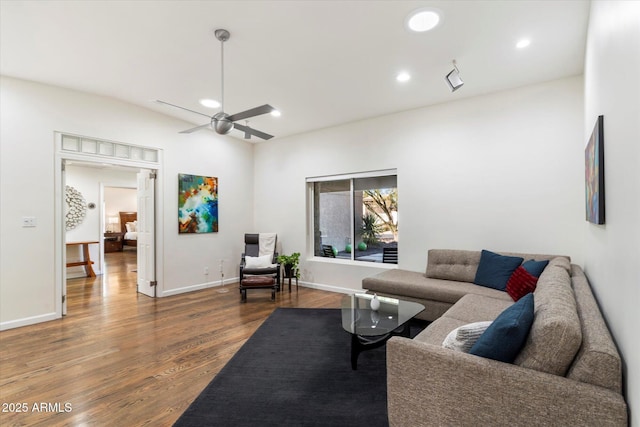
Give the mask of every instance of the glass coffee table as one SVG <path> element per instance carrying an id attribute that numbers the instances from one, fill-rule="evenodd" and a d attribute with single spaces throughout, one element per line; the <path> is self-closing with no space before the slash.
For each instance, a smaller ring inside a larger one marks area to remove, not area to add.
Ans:
<path id="1" fill-rule="evenodd" d="M 341 306 L 342 316 L 342 327 L 352 335 L 351 346 L 351 363 L 353 371 L 357 369 L 357 361 L 359 354 L 363 351 L 379 347 L 385 344 L 388 339 L 395 335 L 409 337 L 409 320 L 424 310 L 424 306 L 418 303 L 385 297 L 378 297 L 380 304 L 377 310 L 371 309 L 372 294 L 357 293 L 343 297 Z"/>

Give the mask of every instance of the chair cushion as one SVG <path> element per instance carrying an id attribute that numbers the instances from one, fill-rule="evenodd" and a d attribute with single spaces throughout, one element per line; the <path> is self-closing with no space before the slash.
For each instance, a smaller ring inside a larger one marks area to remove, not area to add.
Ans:
<path id="1" fill-rule="evenodd" d="M 275 280 L 270 276 L 247 276 L 241 282 L 242 287 L 268 287 L 275 284 Z"/>
<path id="2" fill-rule="evenodd" d="M 534 318 L 534 305 L 533 294 L 529 293 L 504 311 L 499 315 L 476 342 L 470 350 L 470 354 L 479 356 L 508 363 L 513 362 L 523 346 L 526 340 Z"/>
<path id="3" fill-rule="evenodd" d="M 262 268 L 266 268 L 273 267 L 272 260 L 272 255 L 265 255 L 263 256 L 254 257 L 252 256 L 245 256 L 245 267 L 249 269 Z"/>
<path id="4" fill-rule="evenodd" d="M 517 267 L 521 265 L 524 259 L 520 257 L 506 256 L 494 253 L 487 250 L 482 250 L 480 260 L 474 281 L 474 283 L 480 285 L 504 291 L 506 287 L 507 282 Z"/>

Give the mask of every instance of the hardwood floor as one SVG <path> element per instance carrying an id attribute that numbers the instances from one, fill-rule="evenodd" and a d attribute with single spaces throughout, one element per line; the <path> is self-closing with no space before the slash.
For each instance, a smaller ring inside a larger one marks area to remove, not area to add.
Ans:
<path id="1" fill-rule="evenodd" d="M 340 307 L 341 294 L 300 287 L 289 295 L 288 288 L 277 295 L 275 303 L 270 300 L 270 290 L 249 290 L 247 303 L 241 303 L 237 285 L 227 285 L 228 293 L 218 293 L 216 288 L 169 297 L 154 299 L 135 293 L 135 253 L 108 253 L 104 276 L 68 280 L 68 315 L 63 319 L 0 332 L 0 425 L 59 426 L 79 425 L 150 426 L 170 426 L 276 307 Z"/>

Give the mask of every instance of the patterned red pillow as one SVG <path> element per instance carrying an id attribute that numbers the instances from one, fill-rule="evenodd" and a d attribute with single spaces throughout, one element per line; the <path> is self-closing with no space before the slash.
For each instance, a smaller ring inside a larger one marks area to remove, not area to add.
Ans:
<path id="1" fill-rule="evenodd" d="M 519 266 L 514 272 L 509 279 L 506 286 L 506 292 L 511 296 L 514 301 L 518 301 L 522 297 L 528 293 L 532 292 L 535 290 L 538 278 L 529 273 L 523 266 Z"/>

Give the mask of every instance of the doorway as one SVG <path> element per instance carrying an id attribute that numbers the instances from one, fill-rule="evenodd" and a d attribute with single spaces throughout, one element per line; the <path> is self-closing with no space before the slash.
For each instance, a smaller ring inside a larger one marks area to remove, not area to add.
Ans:
<path id="1" fill-rule="evenodd" d="M 100 163 L 70 160 L 64 160 L 65 198 L 68 209 L 73 210 L 73 221 L 65 213 L 66 275 L 66 286 L 79 279 L 92 286 L 92 281 L 102 285 L 96 287 L 101 292 L 106 293 L 109 288 L 108 279 L 130 281 L 130 276 L 125 280 L 124 272 L 119 271 L 117 278 L 107 272 L 108 265 L 107 260 L 116 265 L 115 269 L 129 268 L 131 273 L 146 272 L 149 268 L 147 263 L 152 260 L 142 259 L 146 263 L 141 267 L 137 260 L 138 246 L 138 216 L 146 211 L 139 206 L 139 195 L 144 192 L 145 182 L 139 183 L 139 176 L 145 173 L 139 168 Z M 150 296 L 155 296 L 155 289 L 149 289 L 134 280 L 137 286 L 132 289 Z M 69 204 L 69 192 L 79 201 Z M 85 204 L 88 208 L 79 214 Z M 82 265 L 84 260 L 91 265 Z M 141 247 L 143 257 L 146 251 Z M 94 274 L 88 274 L 92 269 Z"/>
<path id="2" fill-rule="evenodd" d="M 159 184 L 161 151 L 106 141 L 88 140 L 82 137 L 56 134 L 57 151 L 55 176 L 56 186 L 55 228 L 56 234 L 56 312 L 59 318 L 67 313 L 67 277 L 85 277 L 90 281 L 89 267 L 95 267 L 94 273 L 103 280 L 107 267 L 105 260 L 105 232 L 121 225 L 113 220 L 113 210 L 106 210 L 105 195 L 109 188 L 127 188 L 135 192 L 134 201 L 120 207 L 111 207 L 116 210 L 122 208 L 124 212 L 141 212 L 142 218 L 137 219 L 142 225 L 139 233 L 144 237 L 136 244 L 135 238 L 128 238 L 126 265 L 131 265 L 131 253 L 135 254 L 135 267 L 137 279 L 136 290 L 150 297 L 158 296 L 158 284 L 162 284 L 156 277 L 156 243 L 161 244 L 162 230 L 155 230 L 155 215 L 161 211 L 155 203 L 161 203 L 161 197 L 155 197 L 155 189 Z M 89 247 L 86 251 L 86 258 L 76 250 L 75 256 L 91 260 L 88 266 L 77 262 L 67 262 L 67 251 L 75 246 L 80 247 L 85 243 Z M 73 218 L 69 217 L 70 210 L 68 194 L 70 187 L 75 196 Z M 93 154 L 109 153 L 108 146 L 113 146 L 113 156 L 97 156 Z M 126 154 L 137 159 L 122 159 Z M 122 235 L 123 253 L 125 243 Z"/>
<path id="3" fill-rule="evenodd" d="M 106 183 L 101 183 L 103 197 L 102 201 L 103 205 L 103 217 L 104 229 L 102 230 L 104 239 L 102 247 L 105 261 L 108 253 L 118 253 L 127 252 L 131 255 L 135 255 L 137 252 L 136 236 L 137 216 L 138 209 L 137 204 L 137 188 L 133 187 L 117 185 L 110 185 Z M 131 178 L 135 184 L 135 174 L 139 171 L 134 169 L 131 174 Z"/>

